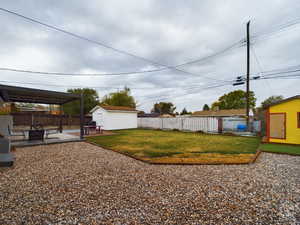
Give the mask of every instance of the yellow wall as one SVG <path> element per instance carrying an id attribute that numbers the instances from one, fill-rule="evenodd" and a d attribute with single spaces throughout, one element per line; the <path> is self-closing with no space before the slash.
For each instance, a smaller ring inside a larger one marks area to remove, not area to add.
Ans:
<path id="1" fill-rule="evenodd" d="M 297 112 L 300 112 L 300 99 L 296 99 L 276 105 L 270 107 L 270 113 L 280 113 L 285 112 L 286 114 L 286 139 L 278 139 L 270 138 L 269 141 L 272 142 L 285 143 L 296 144 L 300 144 L 300 128 L 297 128 Z"/>

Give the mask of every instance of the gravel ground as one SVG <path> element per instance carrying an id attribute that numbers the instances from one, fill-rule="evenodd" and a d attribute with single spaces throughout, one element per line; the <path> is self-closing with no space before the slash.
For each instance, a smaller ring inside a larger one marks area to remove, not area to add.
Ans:
<path id="1" fill-rule="evenodd" d="M 300 224 L 300 157 L 266 153 L 262 153 L 256 164 L 246 165 L 200 165 L 196 166 L 156 165 L 150 165 L 107 150 L 82 142 L 24 148 L 17 149 L 16 154 L 17 160 L 14 168 L 0 168 L 0 224 L 6 225 L 21 224 L 214 224 Z"/>

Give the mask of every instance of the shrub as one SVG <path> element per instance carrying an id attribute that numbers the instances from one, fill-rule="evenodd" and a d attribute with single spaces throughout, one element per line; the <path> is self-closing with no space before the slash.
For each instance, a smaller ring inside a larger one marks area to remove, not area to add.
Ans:
<path id="1" fill-rule="evenodd" d="M 196 131 L 196 133 L 201 134 L 205 134 L 205 132 L 201 130 L 197 130 L 199 131 Z"/>

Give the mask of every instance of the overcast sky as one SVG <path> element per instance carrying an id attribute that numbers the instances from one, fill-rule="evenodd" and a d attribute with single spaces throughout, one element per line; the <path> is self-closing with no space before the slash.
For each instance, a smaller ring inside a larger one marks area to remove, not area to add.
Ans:
<path id="1" fill-rule="evenodd" d="M 1 0 L 0 7 L 4 8 L 75 33 L 88 38 L 164 65 L 172 66 L 202 58 L 219 51 L 246 37 L 246 21 L 251 20 L 250 30 L 252 36 L 278 29 L 283 24 L 299 19 L 300 1 L 292 0 L 256 0 L 250 1 L 232 0 L 216 1 L 143 0 L 82 1 L 78 0 L 66 1 Z M 172 101 L 180 112 L 184 106 L 190 111 L 201 110 L 205 103 L 210 104 L 223 94 L 236 89 L 245 89 L 245 85 L 236 87 L 229 85 L 205 90 L 205 87 L 215 86 L 246 73 L 246 46 L 238 47 L 210 59 L 177 68 L 190 73 L 185 73 L 170 69 L 158 72 L 131 75 L 94 77 L 86 76 L 76 77 L 32 74 L 1 71 L 1 82 L 8 81 L 21 83 L 4 83 L 6 84 L 62 91 L 66 91 L 69 86 L 96 87 L 100 97 L 125 86 L 132 88 L 132 92 L 141 110 L 150 111 L 154 103 L 160 101 Z M 163 67 L 84 41 L 30 22 L 7 13 L 0 11 L 0 67 L 4 67 L 40 71 L 74 73 L 113 73 L 149 70 Z M 300 24 L 290 27 L 290 28 L 252 42 L 251 55 L 251 73 L 255 74 L 261 71 L 285 68 L 290 66 L 299 65 L 300 47 Z M 255 80 L 250 84 L 257 97 L 257 106 L 263 100 L 271 95 L 282 95 L 286 98 L 300 93 L 300 80 L 295 79 Z"/>

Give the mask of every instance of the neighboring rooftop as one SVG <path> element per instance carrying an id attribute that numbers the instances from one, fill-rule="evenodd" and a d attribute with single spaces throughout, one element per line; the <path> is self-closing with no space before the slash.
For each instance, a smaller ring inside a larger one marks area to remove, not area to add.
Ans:
<path id="1" fill-rule="evenodd" d="M 160 113 L 142 113 L 138 114 L 138 117 L 145 117 L 149 118 L 150 116 L 150 118 L 153 117 L 160 117 Z"/>
<path id="2" fill-rule="evenodd" d="M 17 105 L 16 107 L 19 111 L 24 112 L 35 112 L 33 111 L 40 112 L 48 112 L 49 110 L 49 108 L 39 105 L 33 106 L 27 106 Z"/>
<path id="3" fill-rule="evenodd" d="M 211 110 L 207 111 L 196 111 L 191 115 L 194 116 L 206 116 L 219 117 L 236 116 L 246 116 L 246 109 L 229 109 L 227 110 L 219 110 L 215 111 Z M 253 112 L 250 112 L 250 116 L 251 114 Z"/>
<path id="4" fill-rule="evenodd" d="M 269 108 L 268 107 L 280 104 L 286 102 L 297 99 L 300 99 L 300 95 L 297 95 L 295 96 L 281 100 L 271 104 L 265 107 L 265 108 Z"/>

